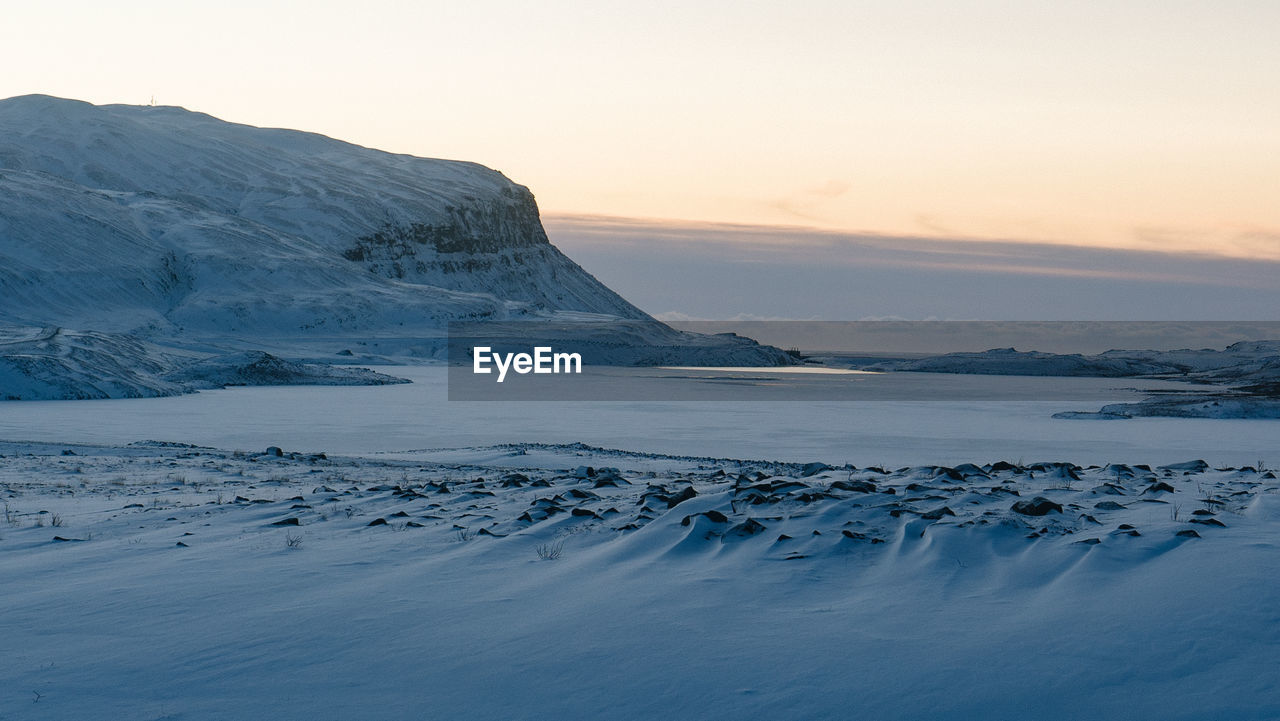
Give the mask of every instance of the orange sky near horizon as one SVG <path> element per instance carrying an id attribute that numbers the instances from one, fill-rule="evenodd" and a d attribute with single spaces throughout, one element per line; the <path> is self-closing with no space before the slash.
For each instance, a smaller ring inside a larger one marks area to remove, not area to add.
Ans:
<path id="1" fill-rule="evenodd" d="M 119 3 L 53 2 L 6 8 L 6 26 L 17 28 L 0 48 L 0 97 L 39 92 L 98 103 L 159 101 L 250 124 L 304 129 L 395 152 L 473 160 L 498 169 L 534 191 L 544 212 L 806 227 L 891 235 L 1066 243 L 1280 260 L 1280 4 L 1272 2 L 902 2 L 675 2 L 637 3 L 397 2 L 393 0 L 191 4 L 128 0 Z"/>

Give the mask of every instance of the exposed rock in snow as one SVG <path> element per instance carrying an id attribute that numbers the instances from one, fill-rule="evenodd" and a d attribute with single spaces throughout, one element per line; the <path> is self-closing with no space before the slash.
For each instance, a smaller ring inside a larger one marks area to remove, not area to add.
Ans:
<path id="1" fill-rule="evenodd" d="M 472 449 L 448 463 L 284 452 L 277 457 L 155 442 L 117 447 L 0 442 L 0 490 L 8 503 L 0 546 L 7 644 L 36 652 L 10 654 L 0 666 L 0 689 L 35 689 L 47 698 L 0 693 L 0 717 L 134 718 L 139 707 L 170 718 L 367 717 L 371 708 L 402 718 L 429 707 L 434 717 L 648 718 L 921 718 L 1022 718 L 1030 707 L 1043 719 L 1270 718 L 1280 696 L 1262 669 L 1275 666 L 1278 557 L 1274 545 L 1280 498 L 1275 478 L 1249 466 L 1175 472 L 1160 499 L 1138 498 L 1153 472 L 1133 461 L 1134 479 L 1102 466 L 982 464 L 983 477 L 936 466 L 881 470 L 842 468 L 806 477 L 800 464 L 628 455 L 551 445 L 521 459 L 522 487 L 492 482 L 513 468 L 485 465 L 497 447 Z M 617 463 L 618 487 L 598 488 L 572 471 L 579 464 Z M 873 495 L 830 489 L 851 471 L 872 473 L 886 492 Z M 1008 508 L 1015 496 L 1045 498 L 1063 510 L 1032 517 Z M 696 489 L 696 496 L 672 508 L 648 500 L 651 487 Z M 1047 485 L 1033 467 L 1070 469 L 1085 481 L 1076 488 Z M 1089 486 L 1113 482 L 1132 502 L 1102 506 Z M 745 628 L 758 663 L 738 663 Z M 1144 694 L 1116 686 L 1138 671 Z M 912 490 L 930 476 L 947 482 Z"/>
<path id="2" fill-rule="evenodd" d="M 164 379 L 197 389 L 244 385 L 251 386 L 276 385 L 380 385 L 404 383 L 408 381 L 361 368 L 347 368 L 288 361 L 260 351 L 248 351 L 217 356 L 199 361 L 165 374 Z"/>
<path id="3" fill-rule="evenodd" d="M 1061 505 L 1041 496 L 1037 496 L 1030 500 L 1020 500 L 1016 502 L 1011 506 L 1011 510 L 1022 515 L 1033 516 L 1044 516 L 1051 512 L 1062 513 L 1063 510 Z"/>

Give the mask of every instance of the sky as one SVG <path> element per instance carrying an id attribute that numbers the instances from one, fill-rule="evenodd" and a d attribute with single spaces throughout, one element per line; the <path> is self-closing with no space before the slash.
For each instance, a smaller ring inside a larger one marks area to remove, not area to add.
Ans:
<path id="1" fill-rule="evenodd" d="M 596 277 L 642 309 L 664 320 L 819 320 L 1184 321 L 1280 321 L 1280 263 L 1211 255 L 1000 241 L 968 241 L 852 233 L 793 227 L 659 221 L 548 215 L 543 222 L 556 245 Z"/>
<path id="2" fill-rule="evenodd" d="M 704 2 L 255 2 L 183 3 L 126 1 L 15 3 L 6 7 L 0 97 L 40 92 L 90 101 L 181 105 L 233 121 L 313 130 L 384 150 L 481 161 L 532 188 L 546 212 L 813 227 L 871 233 L 1203 251 L 1241 257 L 1280 257 L 1280 13 L 1277 2 L 910 1 Z"/>
<path id="3" fill-rule="evenodd" d="M 578 230 L 602 217 L 668 229 L 684 244 L 654 243 L 649 265 L 715 250 L 750 255 L 772 241 L 796 271 L 861 260 L 866 243 L 832 247 L 830 237 L 883 238 L 936 259 L 935 242 L 1016 257 L 1031 243 L 1045 246 L 1049 262 L 1072 247 L 1175 254 L 1184 276 L 1224 258 L 1280 265 L 1280 4 L 1269 1 L 941 1 L 860 2 L 856 0 L 649 2 L 396 2 L 390 0 L 190 3 L 123 1 L 8 4 L 0 53 L 0 97 L 40 92 L 94 102 L 178 105 L 236 122 L 310 130 L 389 151 L 481 162 L 532 188 L 546 217 Z M 634 237 L 603 244 L 599 231 L 551 239 L 585 253 L 605 275 L 638 255 Z M 1181 304 L 1188 310 L 1258 306 L 1275 296 L 1242 293 L 1231 278 L 1216 304 Z M 1120 256 L 1074 256 L 1076 279 L 1122 283 L 1104 267 Z M 707 313 L 714 299 L 649 305 L 654 312 Z M 1001 276 L 1063 283 L 1065 275 L 1006 270 Z M 771 230 L 745 234 L 739 247 L 722 231 L 736 226 Z M 956 282 L 982 271 L 970 259 L 953 269 Z"/>

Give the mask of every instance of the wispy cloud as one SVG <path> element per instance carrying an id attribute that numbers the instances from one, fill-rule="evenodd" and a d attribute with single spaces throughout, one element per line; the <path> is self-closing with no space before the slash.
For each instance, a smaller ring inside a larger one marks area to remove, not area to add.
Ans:
<path id="1" fill-rule="evenodd" d="M 831 231 L 804 227 L 674 221 L 583 215 L 549 215 L 544 219 L 552 235 L 572 236 L 572 243 L 606 243 L 613 247 L 630 246 L 720 258 L 725 263 L 817 263 L 840 266 L 925 269 L 961 273 L 983 273 L 1203 285 L 1231 285 L 1237 287 L 1269 287 L 1274 284 L 1274 272 L 1280 271 L 1280 236 L 1259 232 L 1247 237 L 1247 248 L 1255 252 L 1248 266 L 1236 255 L 1215 255 L 1187 249 L 1185 243 L 1166 242 L 1168 237 L 1153 230 L 1144 231 L 1145 249 L 1119 249 L 1067 244 L 1031 243 L 1008 238 L 905 236 Z M 1276 259 L 1256 257 L 1269 248 L 1276 250 Z M 1254 272 L 1237 272 L 1251 266 Z"/>
<path id="2" fill-rule="evenodd" d="M 1146 226 L 1133 229 L 1132 236 L 1136 247 L 1156 252 L 1165 252 L 1206 257 L 1219 257 L 1248 258 L 1276 262 L 1280 262 L 1280 230 L 1251 227 L 1230 226 L 1217 229 L 1192 230 Z M 1212 247 L 1214 252 L 1206 251 L 1204 247 Z"/>
<path id="3" fill-rule="evenodd" d="M 823 206 L 846 194 L 852 186 L 843 180 L 831 179 L 820 185 L 808 188 L 768 203 L 769 206 L 788 215 L 805 221 L 822 223 L 829 221 L 822 212 Z"/>

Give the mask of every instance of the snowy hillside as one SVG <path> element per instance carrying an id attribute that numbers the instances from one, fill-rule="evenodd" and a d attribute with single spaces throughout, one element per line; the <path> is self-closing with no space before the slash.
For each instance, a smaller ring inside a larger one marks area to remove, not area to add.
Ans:
<path id="1" fill-rule="evenodd" d="M 206 357 L 200 354 L 169 349 L 127 335 L 62 329 L 0 326 L 0 400 L 79 400 L 117 398 L 161 397 L 233 385 L 382 385 L 409 382 L 364 369 L 286 361 L 263 352 L 240 352 Z"/>
<path id="2" fill-rule="evenodd" d="M 183 392 L 181 385 L 159 378 L 160 374 L 181 362 L 173 354 L 147 343 L 126 336 L 89 332 L 66 331 L 56 328 L 28 328 L 0 327 L 0 400 L 87 399 L 166 396 Z"/>
<path id="3" fill-rule="evenodd" d="M 0 321 L 124 332 L 145 331 L 154 336 L 410 333 L 436 328 L 449 319 L 523 317 L 557 311 L 582 311 L 629 318 L 647 317 L 549 245 L 532 194 L 497 172 L 475 164 L 390 154 L 303 132 L 250 127 L 171 107 L 99 106 L 41 95 L 0 100 L 0 290 L 5 296 Z"/>

